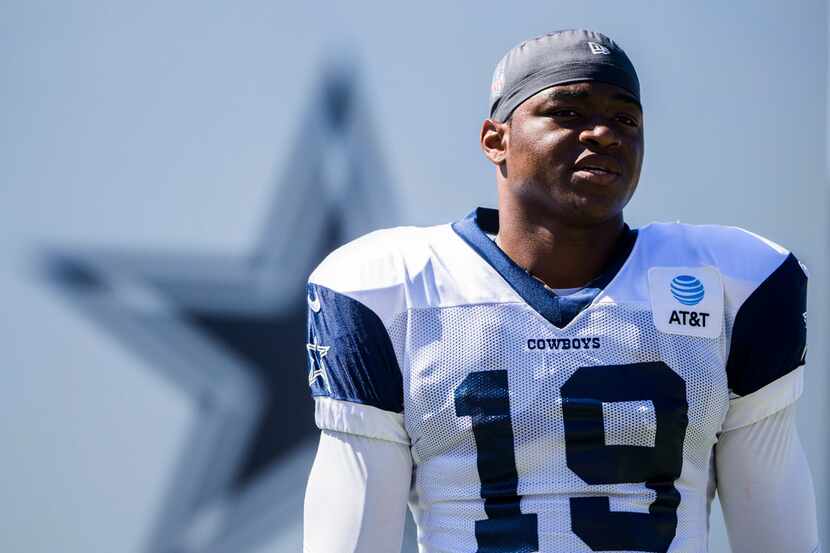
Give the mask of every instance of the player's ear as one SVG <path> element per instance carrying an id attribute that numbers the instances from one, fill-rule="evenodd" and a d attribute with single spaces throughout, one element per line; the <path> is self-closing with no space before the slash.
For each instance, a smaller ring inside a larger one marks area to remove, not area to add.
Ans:
<path id="1" fill-rule="evenodd" d="M 509 125 L 490 119 L 486 119 L 483 123 L 481 131 L 480 140 L 481 147 L 486 157 L 492 162 L 497 165 L 502 164 L 506 158 L 506 153 L 509 136 Z"/>

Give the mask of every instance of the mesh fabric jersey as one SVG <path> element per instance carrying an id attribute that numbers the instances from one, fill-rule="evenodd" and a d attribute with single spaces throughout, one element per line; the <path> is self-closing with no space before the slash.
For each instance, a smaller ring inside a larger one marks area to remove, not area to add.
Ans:
<path id="1" fill-rule="evenodd" d="M 653 224 L 634 231 L 604 275 L 573 296 L 560 297 L 513 264 L 487 236 L 497 232 L 495 213 L 480 209 L 455 224 L 423 228 L 405 227 L 374 232 L 337 250 L 322 263 L 309 279 L 309 378 L 319 427 L 408 444 L 415 466 L 410 504 L 422 553 L 648 551 L 699 553 L 707 551 L 709 505 L 714 493 L 712 449 L 720 432 L 750 424 L 794 402 L 801 392 L 805 338 L 804 315 L 806 276 L 794 256 L 778 245 L 736 227 Z"/>

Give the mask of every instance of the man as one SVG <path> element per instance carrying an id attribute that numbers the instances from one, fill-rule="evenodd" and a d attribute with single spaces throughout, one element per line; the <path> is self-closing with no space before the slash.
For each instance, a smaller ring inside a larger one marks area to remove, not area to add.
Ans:
<path id="1" fill-rule="evenodd" d="M 815 504 L 809 471 L 794 425 L 794 403 L 802 391 L 805 344 L 806 275 L 794 256 L 778 245 L 735 227 L 653 224 L 634 231 L 623 222 L 623 209 L 636 188 L 643 158 L 643 119 L 637 75 L 627 56 L 610 38 L 582 29 L 549 34 L 519 44 L 502 59 L 494 73 L 490 115 L 481 128 L 481 147 L 496 169 L 500 210 L 479 209 L 453 225 L 376 231 L 333 252 L 309 277 L 309 377 L 321 439 L 306 495 L 305 548 L 306 553 L 398 552 L 407 501 L 417 523 L 420 552 L 545 552 L 633 551 L 701 553 L 707 551 L 709 504 L 718 489 L 734 553 L 806 553 L 818 550 Z"/>

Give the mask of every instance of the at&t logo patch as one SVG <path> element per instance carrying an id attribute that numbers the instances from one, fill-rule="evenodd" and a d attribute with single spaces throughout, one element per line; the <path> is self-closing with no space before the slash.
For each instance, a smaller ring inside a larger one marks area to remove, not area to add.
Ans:
<path id="1" fill-rule="evenodd" d="M 722 330 L 723 311 L 724 307 L 722 282 L 719 271 L 713 267 L 654 267 L 649 270 L 649 289 L 654 323 L 658 330 L 665 333 L 712 338 L 718 337 Z"/>
<path id="2" fill-rule="evenodd" d="M 685 274 L 674 277 L 671 283 L 671 292 L 674 298 L 679 302 L 685 305 L 690 306 L 697 305 L 703 298 L 705 294 L 705 289 L 701 282 L 695 276 Z"/>

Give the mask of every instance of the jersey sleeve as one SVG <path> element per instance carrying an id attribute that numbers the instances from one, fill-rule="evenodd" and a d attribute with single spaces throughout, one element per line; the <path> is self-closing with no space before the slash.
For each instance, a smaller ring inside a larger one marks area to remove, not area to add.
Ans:
<path id="1" fill-rule="evenodd" d="M 764 280 L 752 290 L 740 306 L 734 318 L 726 370 L 731 396 L 730 404 L 722 430 L 727 431 L 751 424 L 795 402 L 803 390 L 803 368 L 806 351 L 806 305 L 807 275 L 794 255 L 789 252 Z"/>
<path id="2" fill-rule="evenodd" d="M 312 274 L 307 285 L 308 319 L 307 338 L 308 383 L 315 402 L 315 422 L 320 429 L 359 435 L 409 445 L 409 439 L 403 423 L 403 380 L 395 350 L 387 330 L 387 322 L 396 309 L 399 289 L 392 285 L 397 266 L 385 256 L 377 254 L 377 240 L 359 240 L 333 252 Z"/>

